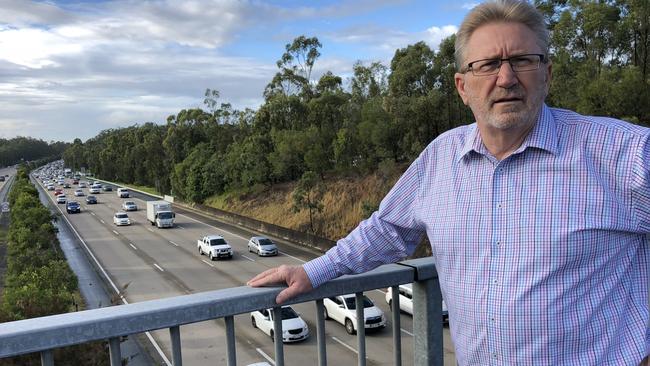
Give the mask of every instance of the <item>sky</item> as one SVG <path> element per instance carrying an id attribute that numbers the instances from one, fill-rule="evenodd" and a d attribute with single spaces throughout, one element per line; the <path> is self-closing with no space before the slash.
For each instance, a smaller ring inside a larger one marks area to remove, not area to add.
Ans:
<path id="1" fill-rule="evenodd" d="M 202 107 L 206 88 L 220 91 L 220 103 L 231 103 L 235 109 L 258 108 L 263 102 L 263 90 L 278 70 L 276 62 L 285 51 L 285 45 L 298 36 L 317 37 L 323 46 L 312 73 L 312 79 L 316 80 L 327 71 L 342 77 L 346 86 L 356 60 L 367 64 L 378 61 L 388 66 L 396 50 L 423 40 L 435 51 L 441 40 L 456 32 L 463 17 L 476 3 L 472 1 L 396 0 L 280 1 L 220 0 L 0 0 L 0 138 L 28 136 L 48 141 L 72 141 L 76 138 L 86 141 L 106 129 L 127 127 L 148 122 L 164 124 L 167 118 L 183 109 Z"/>

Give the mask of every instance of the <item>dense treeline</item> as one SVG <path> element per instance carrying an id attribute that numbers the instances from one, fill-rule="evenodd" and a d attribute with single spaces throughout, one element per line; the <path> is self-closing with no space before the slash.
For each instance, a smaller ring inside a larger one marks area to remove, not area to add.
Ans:
<path id="1" fill-rule="evenodd" d="M 170 193 L 187 201 L 201 202 L 212 195 L 235 189 L 301 179 L 313 182 L 314 174 L 321 179 L 327 174 L 352 172 L 364 174 L 376 170 L 381 164 L 408 163 L 433 139 L 441 133 L 459 125 L 473 122 L 473 117 L 457 96 L 454 84 L 454 36 L 444 40 L 436 52 L 422 41 L 397 50 L 389 65 L 357 62 L 353 68 L 353 76 L 346 81 L 328 71 L 317 80 L 312 80 L 312 70 L 320 55 L 321 44 L 318 39 L 301 36 L 286 46 L 285 52 L 277 62 L 278 71 L 264 90 L 264 102 L 258 110 L 234 110 L 230 104 L 219 102 L 219 91 L 207 89 L 203 108 L 184 110 L 168 117 L 166 125 L 150 123 L 119 129 L 106 130 L 84 143 L 77 139 L 63 155 L 67 165 L 77 168 L 86 167 L 105 179 L 155 187 L 160 193 Z M 606 1 L 547 0 L 535 2 L 546 16 L 552 31 L 551 57 L 555 74 L 548 104 L 590 114 L 612 116 L 643 124 L 650 122 L 649 4 L 647 0 L 612 0 Z"/>
<path id="2" fill-rule="evenodd" d="M 78 285 L 76 277 L 69 267 L 60 249 L 55 227 L 52 222 L 53 218 L 49 210 L 40 203 L 37 190 L 29 181 L 26 168 L 22 167 L 18 170 L 9 198 L 11 209 L 10 223 L 7 235 L 7 269 L 4 280 L 5 285 L 0 306 L 0 322 L 23 319 L 75 311 L 78 300 Z M 90 364 L 97 365 L 108 364 L 107 352 L 103 351 L 104 345 L 96 343 L 56 350 L 55 359 L 66 364 Z M 39 355 L 26 356 L 0 360 L 0 365 L 40 365 Z"/>
<path id="3" fill-rule="evenodd" d="M 41 140 L 28 137 L 17 137 L 9 140 L 0 138 L 0 167 L 14 165 L 23 162 L 52 157 L 52 159 L 60 158 L 62 154 L 69 144 L 62 142 L 52 142 L 48 143 Z"/>

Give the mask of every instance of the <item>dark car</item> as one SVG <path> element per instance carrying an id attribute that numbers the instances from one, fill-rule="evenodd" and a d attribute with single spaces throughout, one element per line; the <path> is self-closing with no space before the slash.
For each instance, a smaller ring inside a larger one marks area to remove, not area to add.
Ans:
<path id="1" fill-rule="evenodd" d="M 106 192 L 107 191 L 112 191 L 112 187 L 108 185 L 103 185 L 102 190 Z"/>
<path id="2" fill-rule="evenodd" d="M 67 213 L 80 213 L 81 211 L 81 207 L 79 203 L 75 201 L 71 201 L 66 203 L 66 209 Z"/>
<path id="3" fill-rule="evenodd" d="M 97 204 L 97 200 L 95 196 L 91 195 L 90 195 L 86 197 L 86 203 L 89 204 Z"/>

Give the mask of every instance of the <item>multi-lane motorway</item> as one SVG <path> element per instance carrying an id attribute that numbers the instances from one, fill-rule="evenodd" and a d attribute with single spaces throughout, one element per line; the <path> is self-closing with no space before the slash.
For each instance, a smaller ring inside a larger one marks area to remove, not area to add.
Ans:
<path id="1" fill-rule="evenodd" d="M 114 213 L 121 210 L 122 199 L 118 198 L 115 191 L 96 194 L 99 204 L 87 205 L 84 197 L 74 197 L 75 184 L 65 191 L 67 198 L 81 203 L 82 213 L 66 214 L 64 204 L 55 205 L 66 218 L 108 276 L 115 287 L 123 292 L 124 299 L 130 303 L 245 285 L 246 281 L 263 270 L 282 264 L 300 264 L 313 258 L 319 254 L 305 249 L 279 242 L 280 254 L 276 257 L 261 258 L 247 252 L 247 241 L 253 233 L 224 225 L 207 217 L 176 207 L 176 227 L 171 229 L 156 229 L 146 219 L 146 200 L 151 199 L 143 195 L 128 199 L 137 202 L 139 211 L 129 213 L 132 225 L 116 227 L 112 221 Z M 225 332 L 224 320 L 215 320 L 180 327 L 184 365 L 226 365 Z M 269 337 L 252 327 L 249 314 L 235 316 L 238 364 L 244 365 L 265 361 L 273 364 L 274 345 Z M 284 345 L 286 365 L 304 365 L 315 364 L 317 359 L 315 303 L 305 303 L 292 306 L 309 325 L 312 336 L 304 342 Z M 356 337 L 346 334 L 344 327 L 333 321 L 327 321 L 326 328 L 328 365 L 353 365 L 357 364 Z M 376 332 L 367 332 L 367 365 L 391 365 L 393 358 L 392 332 L 390 322 L 387 328 Z M 227 240 L 235 251 L 234 259 L 212 261 L 197 253 L 196 240 L 207 234 L 220 234 Z M 403 359 L 405 365 L 413 364 L 412 319 L 410 315 L 401 315 Z M 156 344 L 168 358 L 172 351 L 167 329 L 151 332 Z M 444 328 L 445 365 L 456 365 L 448 328 Z M 384 288 L 366 293 L 390 318 L 390 313 L 384 298 Z M 47 191 L 51 201 L 56 202 L 52 191 Z M 84 193 L 88 195 L 88 188 L 83 188 Z"/>

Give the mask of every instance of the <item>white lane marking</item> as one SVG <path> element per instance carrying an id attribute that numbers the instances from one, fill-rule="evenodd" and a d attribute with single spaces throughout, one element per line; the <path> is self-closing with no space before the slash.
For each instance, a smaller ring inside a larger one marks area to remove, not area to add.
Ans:
<path id="1" fill-rule="evenodd" d="M 172 241 L 169 241 L 170 243 L 176 246 L 180 246 L 179 245 Z"/>
<path id="2" fill-rule="evenodd" d="M 402 332 L 406 333 L 407 335 L 414 336 L 413 333 L 411 333 L 406 330 L 402 328 L 400 328 Z"/>
<path id="3" fill-rule="evenodd" d="M 185 229 L 185 228 L 177 224 L 176 226 L 181 229 Z"/>
<path id="4" fill-rule="evenodd" d="M 250 261 L 255 262 L 255 260 L 251 258 L 247 257 L 247 256 L 242 254 L 241 256 L 249 260 Z"/>
<path id="5" fill-rule="evenodd" d="M 95 216 L 95 213 L 93 212 L 91 212 L 91 215 Z"/>
<path id="6" fill-rule="evenodd" d="M 161 267 L 154 263 L 154 266 L 160 270 L 162 272 L 164 272 L 164 268 L 163 270 Z"/>
<path id="7" fill-rule="evenodd" d="M 153 233 L 154 231 L 154 230 L 150 228 L 146 229 Z"/>
<path id="8" fill-rule="evenodd" d="M 303 263 L 305 263 L 307 262 L 303 260 L 294 256 L 287 254 L 288 253 L 277 251 L 282 254 L 290 257 L 299 261 Z"/>
<path id="9" fill-rule="evenodd" d="M 214 268 L 214 265 L 213 265 L 205 260 L 202 260 L 202 262 L 203 262 L 210 266 Z"/>
<path id="10" fill-rule="evenodd" d="M 273 359 L 259 348 L 256 348 L 256 351 L 262 355 L 267 361 L 273 365 L 275 365 L 275 363 L 274 359 Z"/>
<path id="11" fill-rule="evenodd" d="M 119 234 L 117 231 L 113 230 L 113 231 L 116 235 L 120 235 Z"/>
<path id="12" fill-rule="evenodd" d="M 338 338 L 334 337 L 332 337 L 332 339 L 353 352 L 357 354 L 358 354 L 358 351 L 340 340 Z"/>
<path id="13" fill-rule="evenodd" d="M 104 221 L 100 219 L 100 221 L 103 225 L 104 224 L 106 223 Z"/>
<path id="14" fill-rule="evenodd" d="M 128 244 L 135 250 L 138 250 L 137 247 L 136 247 L 131 243 Z"/>

